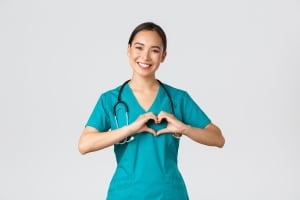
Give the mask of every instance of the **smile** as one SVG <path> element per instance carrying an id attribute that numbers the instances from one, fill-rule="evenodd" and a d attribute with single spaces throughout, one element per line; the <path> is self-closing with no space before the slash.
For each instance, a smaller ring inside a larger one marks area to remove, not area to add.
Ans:
<path id="1" fill-rule="evenodd" d="M 138 62 L 138 65 L 143 68 L 148 68 L 152 66 L 149 64 Z"/>

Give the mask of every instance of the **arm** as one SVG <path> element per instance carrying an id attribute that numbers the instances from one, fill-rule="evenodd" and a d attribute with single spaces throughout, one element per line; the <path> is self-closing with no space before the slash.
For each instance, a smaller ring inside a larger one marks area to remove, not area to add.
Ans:
<path id="1" fill-rule="evenodd" d="M 204 128 L 203 129 L 194 127 L 187 125 L 183 125 L 181 133 L 186 136 L 199 143 L 204 144 L 210 146 L 215 146 L 221 148 L 224 146 L 225 142 L 225 140 L 220 129 L 215 125 L 212 123 L 210 123 Z"/>
<path id="2" fill-rule="evenodd" d="M 167 120 L 168 124 L 166 128 L 161 130 L 157 132 L 157 135 L 165 133 L 170 133 L 170 132 L 174 133 L 178 135 L 184 135 L 199 143 L 210 146 L 215 146 L 221 148 L 225 145 L 225 140 L 220 129 L 215 125 L 212 123 L 208 124 L 205 128 L 201 128 L 193 127 L 189 125 L 185 124 L 177 119 L 174 115 L 162 111 L 159 115 L 158 118 L 159 123 L 162 119 L 163 119 Z"/>
<path id="3" fill-rule="evenodd" d="M 155 131 L 147 126 L 146 122 L 151 119 L 155 121 L 157 120 L 155 115 L 152 113 L 147 113 L 138 117 L 132 124 L 110 131 L 104 132 L 100 132 L 96 129 L 88 126 L 84 128 L 79 140 L 78 147 L 80 153 L 83 154 L 103 149 L 117 143 L 127 137 L 144 131 L 151 133 L 154 135 L 156 135 Z"/>
<path id="4" fill-rule="evenodd" d="M 129 136 L 130 135 L 130 131 L 128 128 L 128 126 L 124 127 L 111 131 L 104 132 L 100 132 L 96 129 L 88 126 L 84 128 L 79 140 L 78 147 L 79 153 L 84 154 L 103 149 L 116 143 Z"/>

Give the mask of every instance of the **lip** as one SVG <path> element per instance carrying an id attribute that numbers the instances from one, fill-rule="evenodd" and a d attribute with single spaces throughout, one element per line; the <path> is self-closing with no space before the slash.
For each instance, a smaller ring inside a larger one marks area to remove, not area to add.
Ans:
<path id="1" fill-rule="evenodd" d="M 136 63 L 142 68 L 149 68 L 153 65 L 147 63 L 139 62 Z"/>

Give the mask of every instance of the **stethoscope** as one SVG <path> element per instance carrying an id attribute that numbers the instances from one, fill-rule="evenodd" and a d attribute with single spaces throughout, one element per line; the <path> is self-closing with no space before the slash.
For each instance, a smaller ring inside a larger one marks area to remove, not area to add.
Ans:
<path id="1" fill-rule="evenodd" d="M 123 90 L 125 86 L 130 80 L 130 79 L 126 81 L 121 85 L 118 95 L 117 100 L 113 107 L 113 113 L 117 129 L 118 127 L 119 129 L 119 122 L 117 116 L 117 106 L 122 105 L 125 109 L 126 125 L 130 125 L 129 124 L 128 116 L 129 110 L 127 103 L 121 99 L 121 97 Z M 171 108 L 171 113 L 174 114 L 174 105 L 170 95 L 167 89 L 163 83 L 159 80 L 157 80 L 160 85 L 164 90 L 167 96 L 169 102 L 170 110 Z M 127 137 L 118 143 L 116 144 L 124 144 L 129 142 L 133 140 L 135 138 L 132 136 L 128 137 Z M 181 137 L 174 134 L 173 135 L 174 137 L 178 139 Z"/>

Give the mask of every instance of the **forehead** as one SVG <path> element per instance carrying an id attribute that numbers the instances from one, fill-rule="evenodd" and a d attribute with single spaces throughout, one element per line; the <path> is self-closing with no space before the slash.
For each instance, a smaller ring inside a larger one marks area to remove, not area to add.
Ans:
<path id="1" fill-rule="evenodd" d="M 137 43 L 141 43 L 147 45 L 147 44 L 151 45 L 155 45 L 162 46 L 162 40 L 159 34 L 155 31 L 148 30 L 145 30 L 138 32 L 135 36 L 133 40 L 133 44 Z"/>

